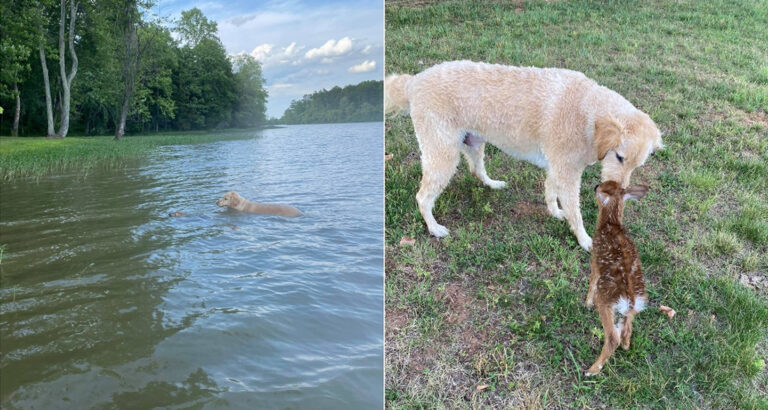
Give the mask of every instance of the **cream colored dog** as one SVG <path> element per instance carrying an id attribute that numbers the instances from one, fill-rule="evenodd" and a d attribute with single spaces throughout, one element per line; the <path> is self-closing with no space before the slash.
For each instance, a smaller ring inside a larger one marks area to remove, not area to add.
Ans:
<path id="1" fill-rule="evenodd" d="M 297 209 L 288 205 L 270 204 L 263 204 L 250 201 L 243 198 L 235 191 L 230 191 L 221 198 L 217 203 L 218 206 L 227 207 L 243 212 L 261 214 L 269 214 L 287 217 L 295 217 L 300 215 L 302 213 Z"/>
<path id="2" fill-rule="evenodd" d="M 434 203 L 455 172 L 461 152 L 466 159 L 470 171 L 491 188 L 501 189 L 506 182 L 493 180 L 487 175 L 483 161 L 485 142 L 491 143 L 513 157 L 526 160 L 546 170 L 545 200 L 549 213 L 559 219 L 567 219 L 582 248 L 589 251 L 592 241 L 583 226 L 579 202 L 581 176 L 585 168 L 599 159 L 602 163 L 602 181 L 614 180 L 626 188 L 633 170 L 644 163 L 650 154 L 662 147 L 661 134 L 649 116 L 639 110 L 617 93 L 599 85 L 581 73 L 565 69 L 504 66 L 466 61 L 441 63 L 415 75 L 390 75 L 385 82 L 385 112 L 409 111 L 421 151 L 422 173 L 421 187 L 416 196 L 420 211 L 431 234 L 440 237 L 448 235 L 448 229 L 437 223 L 432 213 Z"/>

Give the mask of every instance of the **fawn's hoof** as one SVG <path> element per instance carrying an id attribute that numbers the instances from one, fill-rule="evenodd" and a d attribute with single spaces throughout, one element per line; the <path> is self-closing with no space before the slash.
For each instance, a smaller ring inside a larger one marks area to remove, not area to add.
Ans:
<path id="1" fill-rule="evenodd" d="M 598 374 L 601 372 L 602 366 L 593 366 L 585 372 L 585 376 L 593 376 Z"/>
<path id="2" fill-rule="evenodd" d="M 630 346 L 630 341 L 628 340 L 624 341 L 622 341 L 621 346 L 623 350 L 628 350 Z"/>

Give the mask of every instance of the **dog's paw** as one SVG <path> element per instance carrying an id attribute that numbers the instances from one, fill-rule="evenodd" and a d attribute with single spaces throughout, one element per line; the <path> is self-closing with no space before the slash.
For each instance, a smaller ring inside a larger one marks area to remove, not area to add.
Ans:
<path id="1" fill-rule="evenodd" d="M 490 180 L 486 182 L 486 185 L 493 189 L 501 189 L 506 187 L 506 182 L 504 181 L 494 180 Z"/>
<path id="2" fill-rule="evenodd" d="M 565 217 L 564 211 L 561 209 L 557 208 L 555 211 L 550 210 L 550 214 L 555 218 L 559 220 L 563 220 Z"/>
<path id="3" fill-rule="evenodd" d="M 585 251 L 590 252 L 592 247 L 592 239 L 588 236 L 583 237 L 585 238 L 580 238 L 578 242 L 579 242 L 579 244 Z"/>
<path id="4" fill-rule="evenodd" d="M 435 226 L 429 227 L 429 232 L 434 236 L 438 238 L 440 238 L 448 236 L 450 231 L 445 227 L 441 225 L 437 224 Z"/>

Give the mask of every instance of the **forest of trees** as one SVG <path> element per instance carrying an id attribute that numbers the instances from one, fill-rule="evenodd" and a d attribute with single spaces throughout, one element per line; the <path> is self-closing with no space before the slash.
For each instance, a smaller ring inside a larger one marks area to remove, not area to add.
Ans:
<path id="1" fill-rule="evenodd" d="M 279 122 L 287 124 L 332 123 L 378 121 L 383 121 L 383 81 L 365 81 L 355 85 L 350 85 L 343 88 L 336 86 L 329 90 L 318 91 L 305 96 L 301 99 L 292 101 L 290 105 Z"/>
<path id="2" fill-rule="evenodd" d="M 0 4 L 0 110 L 0 134 L 64 137 L 69 134 L 94 135 L 114 134 L 118 140 L 125 133 L 204 129 L 226 127 L 253 127 L 264 124 L 267 97 L 260 63 L 248 55 L 228 56 L 217 34 L 217 23 L 208 20 L 198 8 L 182 12 L 180 19 L 170 22 L 151 17 L 152 0 L 2 0 Z"/>

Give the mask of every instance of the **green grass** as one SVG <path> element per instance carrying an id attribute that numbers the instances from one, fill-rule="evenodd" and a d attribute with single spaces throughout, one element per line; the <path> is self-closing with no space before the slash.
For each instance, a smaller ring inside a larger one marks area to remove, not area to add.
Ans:
<path id="1" fill-rule="evenodd" d="M 486 162 L 491 177 L 508 181 L 505 190 L 492 191 L 468 174 L 464 163 L 436 204 L 435 217 L 452 231 L 447 239 L 430 238 L 415 203 L 421 172 L 412 125 L 407 115 L 386 119 L 386 151 L 395 155 L 386 165 L 386 401 L 389 408 L 569 407 L 768 408 L 768 331 L 768 289 L 747 288 L 739 283 L 739 276 L 768 275 L 768 53 L 768 30 L 768 8 L 765 1 L 726 2 L 685 0 L 636 2 L 449 2 L 401 1 L 386 4 L 386 73 L 416 73 L 443 60 L 468 59 L 504 64 L 564 67 L 577 70 L 618 92 L 653 117 L 664 133 L 665 148 L 634 173 L 632 181 L 650 183 L 652 190 L 646 198 L 627 207 L 624 221 L 639 249 L 652 306 L 638 316 L 630 350 L 618 350 L 599 376 L 585 379 L 583 372 L 599 354 L 603 335 L 597 313 L 584 307 L 590 256 L 581 250 L 566 224 L 547 215 L 543 197 L 544 171 L 488 147 Z M 588 232 L 592 232 L 597 214 L 591 188 L 600 180 L 597 164 L 583 175 L 582 210 Z M 657 310 L 659 304 L 671 306 L 679 313 L 671 320 Z M 402 235 L 416 238 L 415 246 L 399 246 Z"/>
<path id="2" fill-rule="evenodd" d="M 160 146 L 201 143 L 222 140 L 253 138 L 254 134 L 253 130 L 227 130 L 223 131 L 202 131 L 159 134 L 155 135 L 127 136 L 119 141 L 113 141 L 113 137 L 68 137 L 64 139 L 47 139 L 43 137 L 0 137 L 0 178 L 5 181 L 29 177 L 36 178 L 47 175 L 70 171 L 86 174 L 95 168 L 120 168 L 146 156 L 154 149 Z"/>

